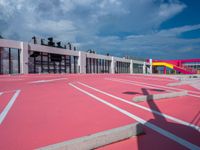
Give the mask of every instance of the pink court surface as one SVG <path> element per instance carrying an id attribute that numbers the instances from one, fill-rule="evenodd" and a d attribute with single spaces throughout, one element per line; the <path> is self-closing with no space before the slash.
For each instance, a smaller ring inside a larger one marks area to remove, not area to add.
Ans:
<path id="1" fill-rule="evenodd" d="M 167 86 L 167 84 L 179 81 L 166 76 L 121 74 L 115 75 L 105 74 L 75 75 L 55 74 L 31 75 L 0 76 L 0 150 L 24 150 L 35 149 L 88 135 L 138 122 L 142 123 L 145 134 L 114 143 L 98 148 L 99 150 L 154 150 L 158 149 L 167 150 L 200 149 L 200 91 L 188 85 L 181 85 L 174 87 Z M 174 98 L 146 101 L 137 103 L 131 100 L 136 96 L 180 91 L 187 90 L 189 95 Z"/>

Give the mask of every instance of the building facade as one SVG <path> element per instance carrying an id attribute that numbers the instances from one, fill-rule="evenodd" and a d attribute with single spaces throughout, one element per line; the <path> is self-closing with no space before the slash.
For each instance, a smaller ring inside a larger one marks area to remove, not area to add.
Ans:
<path id="1" fill-rule="evenodd" d="M 37 42 L 35 38 L 32 42 L 13 41 L 15 40 L 0 39 L 0 74 L 18 74 L 41 73 L 92 73 L 148 73 L 152 73 L 152 67 L 149 62 L 142 61 L 111 56 L 76 50 L 71 48 L 70 46 L 61 46 L 60 42 L 54 43 L 51 38 L 46 45 L 43 41 Z"/>

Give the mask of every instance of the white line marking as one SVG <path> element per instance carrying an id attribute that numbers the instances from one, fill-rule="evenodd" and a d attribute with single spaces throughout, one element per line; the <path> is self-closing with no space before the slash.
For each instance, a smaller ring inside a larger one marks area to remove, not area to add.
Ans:
<path id="1" fill-rule="evenodd" d="M 75 88 L 83 93 L 84 93 L 89 96 L 102 103 L 120 112 L 141 123 L 151 129 L 172 140 L 178 143 L 187 148 L 194 150 L 200 150 L 200 147 L 189 142 L 173 134 L 172 133 L 165 130 L 149 122 L 148 122 L 141 118 L 132 114 L 127 111 L 116 106 L 98 97 L 80 88 L 70 83 L 69 84 L 69 85 Z"/>
<path id="2" fill-rule="evenodd" d="M 10 79 L 6 80 L 4 79 L 0 79 L 1 82 L 8 82 L 15 81 L 24 80 L 22 79 Z"/>
<path id="3" fill-rule="evenodd" d="M 29 82 L 30 83 L 44 83 L 57 81 L 62 80 L 68 79 L 66 78 L 57 78 L 59 79 L 54 79 L 44 80 L 40 80 Z"/>
<path id="4" fill-rule="evenodd" d="M 150 88 L 155 88 L 155 86 L 145 85 L 137 83 L 135 83 L 131 82 L 131 83 L 127 81 L 120 80 L 116 79 L 110 79 L 106 78 L 104 79 L 114 81 L 124 83 L 126 83 L 124 82 L 128 83 L 139 86 L 142 87 L 140 86 Z M 174 92 L 174 90 L 168 90 L 165 92 Z M 156 86 L 156 88 L 157 88 L 157 87 Z M 162 87 L 162 89 L 163 89 L 163 88 Z"/>
<path id="5" fill-rule="evenodd" d="M 21 90 L 17 90 L 13 96 L 10 100 L 9 102 L 1 113 L 0 116 L 0 125 L 1 125 L 7 114 L 11 108 L 19 94 Z"/>
<path id="6" fill-rule="evenodd" d="M 135 85 L 142 87 L 152 88 L 156 88 L 154 87 L 158 88 L 159 87 L 148 85 L 147 85 L 136 83 L 132 81 L 128 81 L 120 79 L 119 80 L 115 78 L 105 78 L 105 80 L 108 80 L 118 82 L 130 84 Z M 167 90 L 167 92 L 174 92 L 174 90 Z M 165 88 L 160 88 L 163 89 L 167 89 Z"/>
<path id="7" fill-rule="evenodd" d="M 168 91 L 180 90 L 178 91 L 185 90 L 185 89 L 174 88 L 163 86 L 153 84 L 149 84 L 141 82 L 139 82 L 128 80 L 121 79 L 111 78 L 106 78 L 104 79 L 108 80 L 124 83 L 131 84 L 140 86 L 151 87 L 151 88 L 154 87 L 154 88 L 157 87 L 155 88 L 168 89 L 172 89 L 170 90 Z M 200 95 L 189 94 L 189 93 L 187 95 L 195 97 L 198 97 L 199 99 Z M 200 94 L 200 92 L 193 91 L 189 90 L 186 90 L 191 93 L 193 93 Z"/>
<path id="8" fill-rule="evenodd" d="M 195 97 L 200 98 L 200 95 L 188 94 L 187 95 Z"/>
<path id="9" fill-rule="evenodd" d="M 144 77 L 146 78 L 142 77 L 131 76 L 127 76 L 125 77 L 131 78 L 142 79 L 149 80 L 162 81 L 169 81 L 173 82 L 175 81 L 171 79 L 170 81 L 170 79 L 158 78 L 154 78 Z"/>
<path id="10" fill-rule="evenodd" d="M 170 88 L 157 85 L 157 86 L 153 84 L 152 86 L 147 86 L 150 84 L 146 85 L 146 83 L 142 83 L 140 84 L 136 83 L 133 81 L 118 79 L 120 80 L 116 79 L 112 79 L 104 78 L 107 80 L 118 82 L 129 84 L 135 85 L 143 87 L 157 88 L 164 89 L 170 89 Z M 200 98 L 200 95 L 189 94 L 189 92 L 187 95 L 195 97 Z M 173 92 L 175 90 L 181 91 L 185 89 L 175 89 L 173 90 L 168 90 L 169 92 Z M 192 91 L 188 90 L 186 90 L 190 92 Z M 194 90 L 193 92 L 195 92 Z"/>
<path id="11" fill-rule="evenodd" d="M 125 81 L 130 82 L 134 82 L 135 83 L 147 85 L 160 87 L 165 88 L 167 88 L 173 90 L 184 90 L 186 89 L 172 87 L 164 86 L 155 84 L 151 84 L 142 82 L 134 81 L 125 79 L 115 78 L 105 78 L 108 79 L 112 79 Z M 200 94 L 200 92 L 191 90 L 186 90 L 192 93 Z"/>
<path id="12" fill-rule="evenodd" d="M 195 125 L 179 119 L 163 113 L 159 112 L 143 106 L 129 101 L 127 100 L 116 96 L 100 90 L 95 88 L 83 83 L 79 82 L 76 83 L 78 83 L 93 90 L 108 96 L 118 100 L 126 103 L 131 105 L 142 109 L 158 115 L 169 119 L 184 125 L 187 126 L 191 127 L 199 131 L 200 131 L 200 127 Z"/>
<path id="13" fill-rule="evenodd" d="M 187 89 L 173 87 L 165 86 L 154 84 L 152 84 L 153 86 L 157 86 L 170 89 L 175 90 L 185 90 Z M 191 93 L 196 94 L 200 94 L 200 92 L 198 91 L 190 90 L 186 90 L 189 91 Z M 148 84 L 146 83 L 140 82 L 142 83 L 140 84 Z M 150 85 L 151 85 L 151 84 L 150 84 Z"/>
<path id="14" fill-rule="evenodd" d="M 1 91 L 0 93 L 7 93 L 16 92 L 18 90 L 12 90 L 8 91 Z"/>

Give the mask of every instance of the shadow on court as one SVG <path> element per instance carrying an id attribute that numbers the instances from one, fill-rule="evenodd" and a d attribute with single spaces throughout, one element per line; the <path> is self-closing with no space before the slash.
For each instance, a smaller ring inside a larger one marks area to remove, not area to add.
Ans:
<path id="1" fill-rule="evenodd" d="M 155 125 L 189 142 L 197 146 L 200 146 L 200 132 L 195 129 L 191 127 L 176 123 L 168 119 L 161 115 L 157 115 L 153 113 L 154 119 L 151 119 L 146 122 L 143 127 L 145 134 L 141 135 L 137 137 L 138 149 L 141 150 L 167 150 L 171 149 L 174 150 L 178 150 L 189 149 L 175 141 L 166 137 L 155 131 L 147 127 L 146 124 L 150 123 Z M 156 111 L 160 113 L 162 113 L 158 106 L 156 104 L 154 100 L 148 100 L 147 103 L 150 109 Z M 143 95 L 149 95 L 148 89 L 142 87 L 142 91 Z M 198 120 L 196 116 L 195 120 Z M 180 108 L 177 108 L 177 112 L 178 110 Z"/>
<path id="2" fill-rule="evenodd" d="M 149 92 L 148 94 L 147 90 L 150 91 L 163 92 L 166 90 L 156 89 L 146 89 L 142 88 L 142 92 L 141 92 L 127 91 L 122 93 L 122 94 L 133 95 L 140 94 L 145 95 L 149 95 Z"/>

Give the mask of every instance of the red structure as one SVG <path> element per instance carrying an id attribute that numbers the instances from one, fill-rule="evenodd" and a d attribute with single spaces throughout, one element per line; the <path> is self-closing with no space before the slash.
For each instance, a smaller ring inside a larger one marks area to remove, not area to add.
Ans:
<path id="1" fill-rule="evenodd" d="M 152 65 L 154 69 L 153 70 L 155 71 L 157 67 L 164 67 L 163 71 L 165 75 L 167 72 L 167 68 L 173 69 L 174 70 L 178 72 L 178 73 L 187 74 L 196 74 L 198 73 L 198 69 L 193 67 L 189 67 L 188 63 L 189 65 L 190 63 L 194 65 L 196 63 L 198 65 L 200 65 L 200 58 L 196 59 L 192 59 L 176 60 L 154 60 L 152 61 Z"/>

